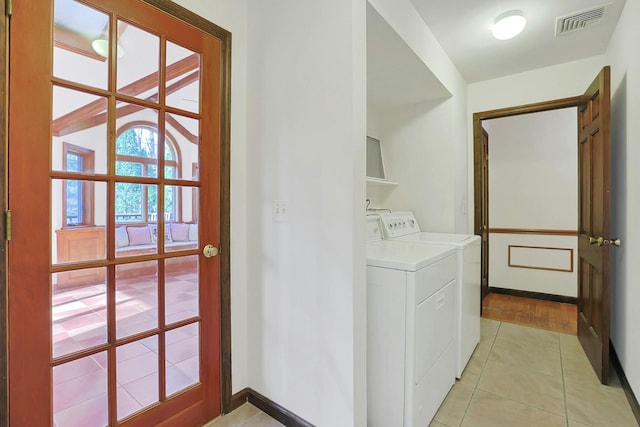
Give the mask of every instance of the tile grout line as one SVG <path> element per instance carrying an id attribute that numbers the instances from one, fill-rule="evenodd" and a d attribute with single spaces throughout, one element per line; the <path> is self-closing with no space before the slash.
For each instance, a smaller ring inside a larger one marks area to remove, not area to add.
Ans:
<path id="1" fill-rule="evenodd" d="M 465 408 L 462 418 L 461 418 L 459 426 L 463 424 L 472 401 L 478 389 L 477 387 L 479 383 L 487 363 L 492 351 L 500 329 L 502 325 L 502 321 L 498 321 L 499 323 L 498 327 L 494 336 L 493 337 L 487 356 L 487 359 L 483 362 L 482 367 L 479 374 L 478 379 L 473 386 L 473 390 L 471 394 L 470 398 Z"/>
<path id="2" fill-rule="evenodd" d="M 254 419 L 255 418 L 259 416 L 259 415 L 264 412 L 260 410 L 260 411 L 255 414 L 249 418 L 245 420 L 240 424 L 238 424 L 238 427 L 240 427 L 244 426 Z"/>
<path id="3" fill-rule="evenodd" d="M 485 393 L 490 394 L 505 400 L 519 404 L 523 406 L 537 410 L 537 411 L 544 412 L 553 416 L 561 418 L 562 416 L 559 414 L 550 410 L 538 407 L 528 403 L 523 402 L 503 396 L 494 392 L 480 389 L 477 389 Z"/>
<path id="4" fill-rule="evenodd" d="M 475 395 L 476 391 L 479 390 L 485 393 L 488 393 L 499 397 L 537 410 L 542 411 L 555 416 L 561 416 L 557 413 L 547 409 L 538 407 L 531 404 L 519 401 L 496 393 L 491 391 L 480 389 L 477 386 L 480 380 L 480 378 L 473 391 L 472 396 Z M 503 323 L 511 323 L 507 322 L 499 321 L 500 323 L 498 330 L 496 334 L 487 358 L 487 363 L 492 351 L 499 332 L 501 328 Z M 565 411 L 565 425 L 569 426 L 568 425 L 569 418 L 567 414 L 566 397 L 565 399 L 564 407 Z M 549 331 L 556 334 L 558 339 L 558 346 L 561 351 L 559 332 L 553 331 Z M 561 374 L 562 372 L 562 361 L 561 352 L 560 352 Z M 486 365 L 486 361 L 481 371 L 481 377 Z M 563 398 L 564 396 L 564 378 L 562 378 L 563 384 Z M 462 420 L 466 417 L 466 413 L 468 409 L 469 404 L 465 413 Z M 521 326 L 528 327 L 526 325 L 517 325 Z M 554 375 L 548 375 L 552 377 Z"/>
<path id="5" fill-rule="evenodd" d="M 558 335 L 560 350 L 560 357 L 561 377 L 563 389 L 563 394 L 565 413 L 565 422 L 567 427 L 569 426 L 568 406 L 567 403 L 567 394 L 565 378 L 564 371 L 564 365 L 563 350 L 561 342 L 560 335 Z"/>

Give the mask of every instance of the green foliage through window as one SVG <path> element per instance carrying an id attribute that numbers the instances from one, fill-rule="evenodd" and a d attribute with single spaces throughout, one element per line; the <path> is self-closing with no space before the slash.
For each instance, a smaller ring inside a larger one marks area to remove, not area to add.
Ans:
<path id="1" fill-rule="evenodd" d="M 158 171 L 158 136 L 155 129 L 148 127 L 134 127 L 122 133 L 116 140 L 116 174 L 120 176 L 157 177 Z M 134 183 L 118 183 L 116 187 L 115 206 L 116 222 L 153 222 L 157 221 L 158 205 L 158 190 L 157 185 L 146 185 Z M 177 193 L 175 187 L 167 186 L 165 190 L 165 220 L 172 221 L 176 220 L 175 202 Z M 168 163 L 165 167 L 165 178 L 177 178 L 177 171 L 176 154 L 169 143 L 165 143 L 165 159 Z"/>

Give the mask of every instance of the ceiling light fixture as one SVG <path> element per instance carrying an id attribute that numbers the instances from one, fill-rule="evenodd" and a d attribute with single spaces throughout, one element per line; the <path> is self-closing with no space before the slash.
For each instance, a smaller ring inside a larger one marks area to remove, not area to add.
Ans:
<path id="1" fill-rule="evenodd" d="M 492 33 L 495 38 L 499 40 L 505 40 L 513 38 L 522 32 L 526 24 L 526 20 L 522 11 L 514 10 L 503 13 L 498 16 L 492 29 Z"/>
<path id="2" fill-rule="evenodd" d="M 105 58 L 109 56 L 109 40 L 100 38 L 102 39 L 97 39 L 92 42 L 91 45 L 94 51 L 101 56 Z M 124 50 L 118 43 L 117 48 L 117 57 L 120 58 L 124 55 Z"/>

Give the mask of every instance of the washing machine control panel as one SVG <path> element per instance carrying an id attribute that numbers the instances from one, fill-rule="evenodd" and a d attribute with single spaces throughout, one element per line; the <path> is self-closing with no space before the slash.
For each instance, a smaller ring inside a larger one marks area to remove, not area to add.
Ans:
<path id="1" fill-rule="evenodd" d="M 412 212 L 396 212 L 391 213 L 381 214 L 381 218 L 383 233 L 385 238 L 393 238 L 421 232 L 416 219 Z"/>

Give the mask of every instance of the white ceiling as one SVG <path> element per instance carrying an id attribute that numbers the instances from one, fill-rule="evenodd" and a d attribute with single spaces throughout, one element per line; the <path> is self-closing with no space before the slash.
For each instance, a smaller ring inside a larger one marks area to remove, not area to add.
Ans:
<path id="1" fill-rule="evenodd" d="M 623 0 L 411 0 L 425 22 L 468 83 L 477 82 L 597 55 L 604 54 L 624 4 Z M 608 5 L 603 19 L 597 23 L 590 23 L 584 29 L 555 37 L 556 18 L 604 5 Z M 490 31 L 491 26 L 498 15 L 511 10 L 522 10 L 527 20 L 527 25 L 522 33 L 514 39 L 502 41 L 493 38 Z"/>

